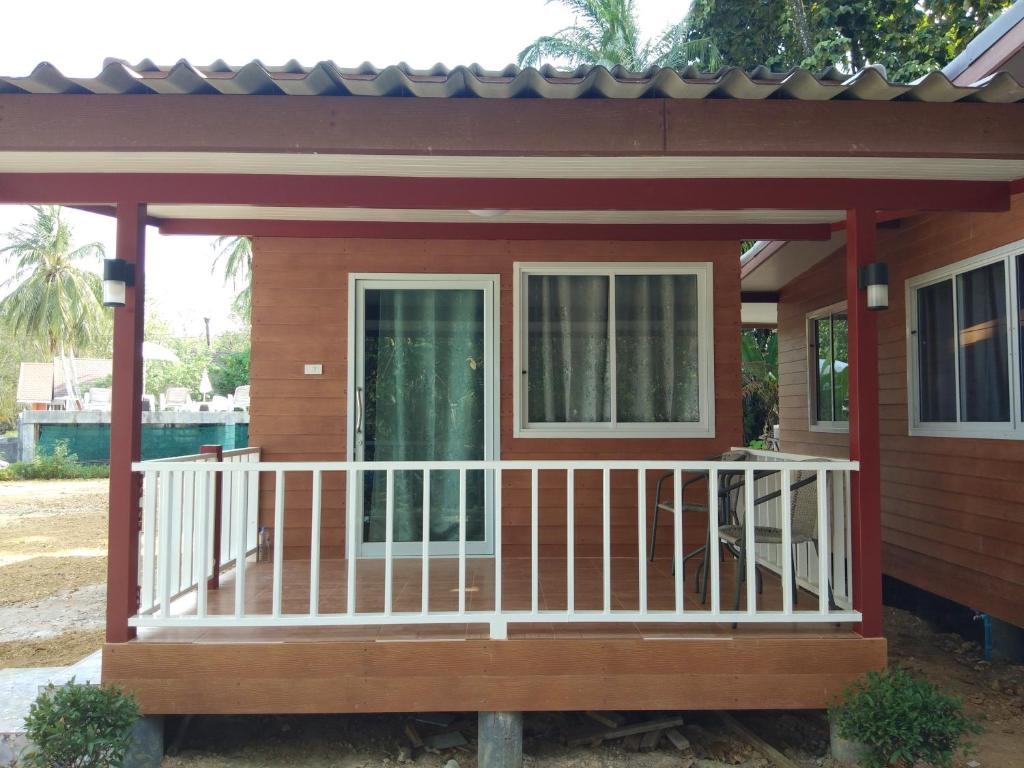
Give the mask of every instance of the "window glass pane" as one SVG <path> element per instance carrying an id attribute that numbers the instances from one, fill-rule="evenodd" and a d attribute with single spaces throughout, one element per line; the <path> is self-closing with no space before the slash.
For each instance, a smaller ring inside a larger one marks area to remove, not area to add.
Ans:
<path id="1" fill-rule="evenodd" d="M 832 380 L 832 329 L 829 316 L 812 321 L 814 326 L 816 357 L 816 421 L 832 421 L 834 416 L 833 411 Z"/>
<path id="2" fill-rule="evenodd" d="M 700 420 L 697 300 L 697 277 L 693 275 L 630 275 L 615 277 L 617 422 L 696 422 Z"/>
<path id="3" fill-rule="evenodd" d="M 527 421 L 537 423 L 588 422 L 610 422 L 609 329 L 609 277 L 585 275 L 528 275 L 527 280 L 528 325 L 527 336 Z"/>
<path id="4" fill-rule="evenodd" d="M 834 404 L 833 409 L 835 421 L 845 422 L 849 420 L 848 375 L 848 320 L 845 312 L 832 316 L 832 372 L 834 387 L 833 394 Z"/>
<path id="5" fill-rule="evenodd" d="M 1004 422 L 1010 419 L 1008 382 L 1009 370 L 1007 339 L 1007 319 L 1005 291 L 1005 261 L 995 263 L 957 276 L 957 299 L 960 365 L 960 388 L 961 422 Z"/>
<path id="6" fill-rule="evenodd" d="M 917 325 L 919 417 L 921 422 L 956 422 L 956 382 L 954 348 L 952 280 L 946 280 L 917 290 Z"/>

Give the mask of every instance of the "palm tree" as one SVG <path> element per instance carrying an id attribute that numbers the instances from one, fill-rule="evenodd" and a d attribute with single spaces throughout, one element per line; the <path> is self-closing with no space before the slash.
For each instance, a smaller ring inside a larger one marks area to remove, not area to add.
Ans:
<path id="1" fill-rule="evenodd" d="M 247 321 L 251 318 L 252 241 L 247 237 L 241 236 L 223 236 L 216 239 L 214 246 L 217 253 L 211 266 L 211 273 L 216 271 L 218 264 L 223 263 L 222 269 L 225 284 L 230 282 L 234 288 L 241 282 L 243 286 L 236 296 L 233 305 L 235 312 Z"/>
<path id="2" fill-rule="evenodd" d="M 99 340 L 107 320 L 102 308 L 101 282 L 98 274 L 83 267 L 91 264 L 98 267 L 105 253 L 102 243 L 95 242 L 74 248 L 71 227 L 62 217 L 63 209 L 58 206 L 32 206 L 35 216 L 33 222 L 18 226 L 6 235 L 9 244 L 0 250 L 14 265 L 14 273 L 0 288 L 7 294 L 0 303 L 0 318 L 14 335 L 39 343 L 53 356 L 59 355 L 65 370 L 69 397 L 77 398 L 77 384 L 73 361 L 75 350 L 89 346 Z"/>
<path id="3" fill-rule="evenodd" d="M 681 68 L 691 64 L 698 64 L 705 69 L 717 69 L 723 63 L 716 47 L 710 39 L 688 40 L 684 21 L 670 26 L 657 39 L 641 41 L 633 0 L 546 0 L 561 3 L 577 14 L 576 23 L 551 35 L 541 36 L 518 54 L 519 66 L 537 66 L 547 61 L 555 61 L 571 66 L 586 64 L 602 65 L 610 68 L 619 64 L 632 71 L 641 71 L 653 66 Z"/>

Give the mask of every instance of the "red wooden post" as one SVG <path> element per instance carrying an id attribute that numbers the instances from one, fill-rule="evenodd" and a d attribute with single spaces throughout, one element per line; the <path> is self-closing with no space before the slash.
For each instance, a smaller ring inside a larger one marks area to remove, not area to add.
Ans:
<path id="1" fill-rule="evenodd" d="M 875 314 L 866 308 L 865 296 L 859 288 L 858 274 L 861 267 L 875 260 L 876 231 L 875 212 L 869 209 L 852 209 L 847 212 L 846 270 L 849 366 L 849 457 L 860 462 L 860 470 L 851 474 L 852 539 L 854 606 L 864 616 L 859 630 L 864 637 L 877 637 L 882 635 L 880 475 L 880 456 L 878 374 L 878 338 Z"/>
<path id="2" fill-rule="evenodd" d="M 143 393 L 142 347 L 144 328 L 144 253 L 146 206 L 135 202 L 120 202 L 117 207 L 116 257 L 135 265 L 134 286 L 126 288 L 126 306 L 114 310 L 114 328 L 110 455 L 106 636 L 107 643 L 126 642 L 135 636 L 134 628 L 128 627 L 128 619 L 138 611 L 138 556 L 141 477 L 131 471 L 131 463 L 141 458 L 141 404 Z"/>
<path id="3" fill-rule="evenodd" d="M 213 531 L 212 543 L 213 551 L 213 567 L 212 574 L 208 581 L 208 589 L 219 589 L 219 577 L 221 562 L 222 516 L 222 485 L 220 481 L 221 476 L 214 472 L 211 477 L 214 484 Z M 214 454 L 216 463 L 223 462 L 223 449 L 221 445 L 209 444 L 200 446 L 200 454 Z"/>

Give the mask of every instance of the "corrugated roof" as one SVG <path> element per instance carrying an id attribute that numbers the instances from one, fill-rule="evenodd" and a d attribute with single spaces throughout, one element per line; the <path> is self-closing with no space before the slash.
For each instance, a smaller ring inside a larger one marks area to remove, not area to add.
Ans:
<path id="1" fill-rule="evenodd" d="M 583 66 L 569 72 L 547 65 L 538 69 L 509 66 L 501 70 L 486 70 L 477 65 L 448 68 L 439 64 L 425 71 L 403 64 L 379 68 L 367 63 L 355 68 L 342 68 L 329 61 L 308 68 L 293 60 L 282 66 L 267 66 L 256 60 L 242 66 L 231 66 L 220 60 L 203 68 L 182 60 L 170 67 L 159 66 L 147 59 L 133 66 L 122 60 L 108 59 L 99 75 L 93 78 L 67 78 L 53 65 L 41 62 L 28 77 L 0 77 L 0 93 L 85 94 L 181 94 L 352 96 L 451 98 L 633 99 L 638 98 L 703 99 L 782 99 L 816 101 L 838 99 L 877 101 L 904 100 L 934 102 L 972 101 L 1005 103 L 1024 101 L 1024 87 L 1007 73 L 999 73 L 969 86 L 956 86 L 939 70 L 911 84 L 891 83 L 881 70 L 869 67 L 850 77 L 833 68 L 816 75 L 801 68 L 778 74 L 763 66 L 747 71 L 732 67 L 704 73 L 692 66 L 682 70 L 655 67 L 639 73 L 621 67 Z"/>

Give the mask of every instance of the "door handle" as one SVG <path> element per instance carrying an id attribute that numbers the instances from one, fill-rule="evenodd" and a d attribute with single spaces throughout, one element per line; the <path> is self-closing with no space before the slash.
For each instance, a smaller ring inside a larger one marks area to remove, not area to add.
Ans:
<path id="1" fill-rule="evenodd" d="M 364 405 L 364 393 L 362 387 L 356 387 L 356 418 L 355 431 L 357 434 L 362 433 L 363 427 Z"/>

